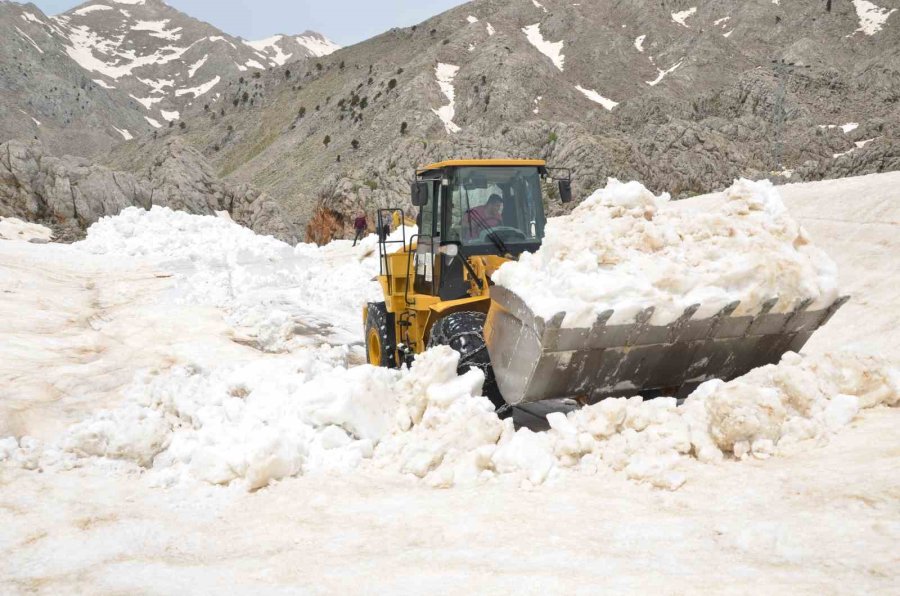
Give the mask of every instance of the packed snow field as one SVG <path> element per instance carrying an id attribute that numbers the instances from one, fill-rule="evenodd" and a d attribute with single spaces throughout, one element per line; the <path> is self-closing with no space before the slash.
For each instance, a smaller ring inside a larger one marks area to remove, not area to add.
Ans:
<path id="1" fill-rule="evenodd" d="M 898 481 L 890 472 L 900 460 L 895 432 L 900 383 L 891 273 L 900 213 L 895 192 L 900 176 L 893 174 L 785 188 L 788 206 L 839 265 L 842 291 L 854 294 L 861 310 L 848 313 L 883 333 L 860 338 L 858 322 L 839 313 L 829 325 L 832 341 L 728 383 L 706 383 L 680 408 L 671 400 L 621 399 L 549 418 L 550 430 L 539 434 L 499 420 L 481 391 L 480 372 L 456 376 L 456 354 L 444 348 L 427 353 L 408 371 L 391 371 L 364 366 L 360 305 L 379 296 L 375 240 L 292 247 L 240 228 L 226 219 L 132 209 L 94 225 L 85 241 L 70 247 L 0 241 L 0 336 L 0 492 L 1 570 L 8 591 L 170 591 L 187 586 L 200 591 L 341 590 L 361 582 L 403 592 L 442 587 L 543 591 L 603 586 L 633 590 L 645 588 L 734 590 L 733 575 L 788 592 L 849 584 L 861 590 L 897 586 Z M 785 258 L 799 274 L 793 280 L 773 259 L 774 281 L 816 298 L 836 293 L 834 267 L 782 213 L 769 189 L 738 185 L 725 196 L 688 200 L 703 211 L 746 203 L 759 208 L 731 212 L 735 220 L 768 213 L 777 237 L 804 254 Z M 847 193 L 869 202 L 869 211 L 841 207 Z M 586 203 L 594 216 L 611 208 L 598 194 Z M 837 237 L 816 234 L 823 212 Z M 419 566 L 438 554 L 446 560 L 442 570 Z"/>

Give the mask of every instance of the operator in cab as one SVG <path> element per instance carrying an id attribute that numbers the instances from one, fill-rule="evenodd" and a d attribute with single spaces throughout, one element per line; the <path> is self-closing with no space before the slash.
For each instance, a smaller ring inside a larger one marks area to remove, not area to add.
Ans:
<path id="1" fill-rule="evenodd" d="M 504 204 L 502 197 L 497 194 L 492 194 L 489 198 L 486 204 L 470 209 L 466 214 L 466 223 L 464 227 L 465 238 L 468 240 L 478 238 L 482 232 L 488 232 L 495 228 L 503 225 L 503 220 L 502 216 Z"/>

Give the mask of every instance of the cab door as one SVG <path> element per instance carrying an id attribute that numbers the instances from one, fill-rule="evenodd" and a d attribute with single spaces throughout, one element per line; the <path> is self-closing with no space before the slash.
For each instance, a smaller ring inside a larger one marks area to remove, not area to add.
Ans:
<path id="1" fill-rule="evenodd" d="M 441 184 L 440 179 L 429 180 L 428 190 L 429 196 L 427 204 L 420 208 L 419 221 L 419 231 L 415 256 L 415 270 L 414 291 L 419 294 L 436 295 L 439 284 L 439 277 L 440 215 L 440 202 Z"/>

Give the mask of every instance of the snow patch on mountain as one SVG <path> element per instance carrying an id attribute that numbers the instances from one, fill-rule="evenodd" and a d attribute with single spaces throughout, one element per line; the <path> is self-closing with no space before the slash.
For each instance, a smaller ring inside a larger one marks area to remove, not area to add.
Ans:
<path id="1" fill-rule="evenodd" d="M 134 138 L 132 134 L 126 129 L 120 129 L 114 126 L 113 127 L 126 141 L 131 140 Z"/>
<path id="2" fill-rule="evenodd" d="M 190 94 L 193 94 L 195 99 L 206 94 L 221 81 L 221 77 L 217 74 L 213 79 L 202 85 L 193 88 L 176 90 L 175 95 L 179 97 Z"/>
<path id="3" fill-rule="evenodd" d="M 167 19 L 160 21 L 144 21 L 138 20 L 131 28 L 132 31 L 141 31 L 148 32 L 150 36 L 169 41 L 177 41 L 181 39 L 180 31 L 182 31 L 181 27 L 169 30 L 166 29 L 166 25 L 171 21 Z"/>
<path id="4" fill-rule="evenodd" d="M 451 64 L 439 63 L 435 69 L 435 75 L 442 94 L 448 99 L 449 103 L 437 109 L 431 109 L 442 121 L 448 134 L 460 133 L 461 129 L 453 120 L 455 113 L 455 91 L 453 83 L 460 67 Z"/>
<path id="5" fill-rule="evenodd" d="M 281 66 L 285 64 L 294 54 L 286 54 L 278 43 L 284 39 L 284 35 L 277 35 L 269 38 L 257 41 L 244 41 L 246 45 L 255 49 L 260 52 L 276 65 Z"/>
<path id="6" fill-rule="evenodd" d="M 193 78 L 198 70 L 208 61 L 209 55 L 205 54 L 200 60 L 193 64 L 189 67 L 188 72 L 189 78 Z"/>
<path id="7" fill-rule="evenodd" d="M 697 11 L 697 7 L 692 7 L 688 9 L 683 11 L 677 12 L 671 14 L 672 21 L 689 29 L 689 25 L 686 24 L 687 19 L 695 15 Z"/>
<path id="8" fill-rule="evenodd" d="M 72 13 L 78 16 L 83 16 L 90 13 L 100 11 L 115 10 L 111 7 L 106 5 L 97 4 L 95 5 L 89 5 L 76 10 Z"/>
<path id="9" fill-rule="evenodd" d="M 643 44 L 646 39 L 647 35 L 641 35 L 636 38 L 634 42 L 634 46 L 639 52 L 643 53 L 644 49 Z"/>
<path id="10" fill-rule="evenodd" d="M 889 17 L 899 9 L 889 9 L 880 7 L 867 0 L 852 0 L 861 27 L 856 32 L 863 32 L 865 35 L 872 36 L 881 31 Z"/>
<path id="11" fill-rule="evenodd" d="M 562 53 L 564 41 L 555 42 L 551 42 L 544 39 L 540 31 L 540 23 L 533 24 L 522 29 L 528 40 L 536 49 L 549 58 L 552 62 L 560 71 L 564 71 L 564 65 L 565 57 Z"/>
<path id="12" fill-rule="evenodd" d="M 594 90 L 582 88 L 580 85 L 575 88 L 589 99 L 601 105 L 606 109 L 610 111 L 618 105 L 618 103 L 601 95 Z"/>
<path id="13" fill-rule="evenodd" d="M 659 74 L 658 74 L 657 78 L 652 81 L 646 81 L 647 84 L 651 86 L 655 86 L 662 82 L 664 78 L 675 71 L 682 66 L 684 60 L 681 60 L 673 66 L 666 70 L 658 69 Z"/>
<path id="14" fill-rule="evenodd" d="M 28 34 L 21 30 L 18 26 L 14 26 L 15 30 L 26 40 L 40 53 L 43 54 L 44 52 L 32 38 Z"/>
<path id="15" fill-rule="evenodd" d="M 319 34 L 308 33 L 303 35 L 294 37 L 295 41 L 308 50 L 314 57 L 322 57 L 333 53 L 341 49 L 341 46 Z"/>

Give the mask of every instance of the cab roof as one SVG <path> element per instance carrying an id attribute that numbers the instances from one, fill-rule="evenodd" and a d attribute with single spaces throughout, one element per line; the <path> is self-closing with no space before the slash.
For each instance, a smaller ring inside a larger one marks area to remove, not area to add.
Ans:
<path id="1" fill-rule="evenodd" d="M 440 169 L 458 167 L 526 167 L 530 166 L 537 167 L 546 167 L 546 160 L 532 159 L 459 159 L 457 160 L 447 160 L 427 165 L 417 170 L 419 174 Z"/>

